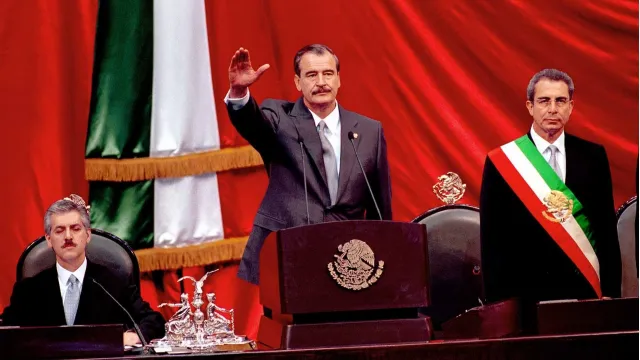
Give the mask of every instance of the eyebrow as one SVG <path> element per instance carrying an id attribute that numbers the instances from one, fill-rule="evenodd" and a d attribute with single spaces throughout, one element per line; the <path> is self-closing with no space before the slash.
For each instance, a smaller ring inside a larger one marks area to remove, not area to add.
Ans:
<path id="1" fill-rule="evenodd" d="M 323 73 L 329 72 L 334 73 L 336 73 L 337 72 L 333 69 L 325 69 L 323 70 L 310 70 L 303 73 L 303 75 L 307 75 L 309 74 L 322 72 Z"/>
<path id="2" fill-rule="evenodd" d="M 67 226 L 72 227 L 77 226 L 82 226 L 82 224 L 80 223 L 74 223 Z M 53 229 L 65 228 L 66 226 L 64 225 L 58 225 Z"/>
<path id="3" fill-rule="evenodd" d="M 547 100 L 551 99 L 551 97 L 545 96 L 541 97 L 538 97 L 537 100 Z M 564 96 L 560 96 L 558 97 L 554 98 L 556 99 L 568 99 L 568 97 Z"/>

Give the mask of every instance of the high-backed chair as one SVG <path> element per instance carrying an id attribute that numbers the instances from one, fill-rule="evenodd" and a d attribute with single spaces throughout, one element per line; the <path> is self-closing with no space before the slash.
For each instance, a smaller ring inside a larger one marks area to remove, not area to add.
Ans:
<path id="1" fill-rule="evenodd" d="M 130 279 L 131 283 L 140 286 L 139 263 L 132 249 L 125 241 L 110 233 L 97 229 L 92 229 L 91 235 L 91 239 L 86 249 L 86 255 L 88 260 L 92 262 L 106 267 L 115 273 L 118 277 Z M 24 278 L 32 277 L 47 268 L 55 265 L 55 255 L 52 249 L 48 248 L 44 235 L 30 244 L 22 254 L 18 261 L 16 277 L 18 281 Z"/>
<path id="2" fill-rule="evenodd" d="M 618 237 L 621 255 L 622 265 L 622 278 L 621 291 L 622 297 L 639 297 L 638 278 L 638 257 L 637 206 L 637 195 L 630 199 L 617 210 L 617 223 Z"/>
<path id="3" fill-rule="evenodd" d="M 430 292 L 431 306 L 425 311 L 431 318 L 435 328 L 438 329 L 441 323 L 454 317 L 469 309 L 479 305 L 484 296 L 481 266 L 480 239 L 480 223 L 479 208 L 468 205 L 452 204 L 438 207 L 430 210 L 415 218 L 412 222 L 426 225 L 427 235 L 430 281 Z"/>

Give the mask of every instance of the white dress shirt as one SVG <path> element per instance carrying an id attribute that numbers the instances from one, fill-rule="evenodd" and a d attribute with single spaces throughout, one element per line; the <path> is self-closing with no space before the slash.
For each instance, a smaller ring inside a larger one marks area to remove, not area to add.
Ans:
<path id="1" fill-rule="evenodd" d="M 341 125 L 337 99 L 335 109 L 324 119 L 320 119 L 313 111 L 310 111 L 315 123 L 316 128 L 321 120 L 324 120 L 326 124 L 325 135 L 333 147 L 336 158 L 338 176 L 340 171 L 340 164 L 341 142 L 340 138 L 341 130 Z M 247 94 L 242 98 L 234 99 L 230 97 L 230 91 L 228 91 L 224 99 L 225 103 L 231 105 L 233 110 L 238 110 L 245 106 L 248 102 L 250 97 L 249 90 L 247 90 Z"/>
<path id="2" fill-rule="evenodd" d="M 65 269 L 56 261 L 56 266 L 58 277 L 59 285 L 63 302 L 64 303 L 68 285 L 67 284 L 69 278 L 72 273 L 79 281 L 79 289 L 81 292 L 87 265 L 87 261 L 86 256 L 83 262 L 80 267 L 73 272 L 71 272 Z"/>
<path id="3" fill-rule="evenodd" d="M 564 129 L 560 135 L 553 144 L 551 144 L 537 134 L 532 127 L 530 133 L 534 143 L 539 152 L 540 152 L 547 162 L 549 162 L 551 155 L 551 151 L 549 148 L 550 144 L 556 146 L 558 150 L 557 157 L 557 161 L 562 175 L 560 176 L 563 182 L 567 181 L 566 180 L 566 160 L 565 137 Z"/>

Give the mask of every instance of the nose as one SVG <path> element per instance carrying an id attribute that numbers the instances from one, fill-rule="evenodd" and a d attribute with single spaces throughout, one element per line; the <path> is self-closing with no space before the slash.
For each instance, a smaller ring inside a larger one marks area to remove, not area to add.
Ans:
<path id="1" fill-rule="evenodd" d="M 556 113 L 557 113 L 557 106 L 555 101 L 551 101 L 548 112 L 553 114 Z"/>
<path id="2" fill-rule="evenodd" d="M 323 74 L 318 74 L 317 83 L 317 85 L 322 85 L 326 84 L 326 82 L 324 78 Z"/>
<path id="3" fill-rule="evenodd" d="M 68 228 L 65 231 L 65 239 L 72 239 L 71 230 L 72 229 Z"/>

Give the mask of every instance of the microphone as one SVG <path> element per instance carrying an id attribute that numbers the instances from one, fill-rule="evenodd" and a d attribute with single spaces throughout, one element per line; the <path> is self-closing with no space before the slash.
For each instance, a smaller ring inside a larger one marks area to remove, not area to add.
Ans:
<path id="1" fill-rule="evenodd" d="M 303 172 L 304 185 L 305 201 L 306 209 L 307 221 L 307 225 L 311 224 L 310 223 L 309 207 L 308 196 L 307 182 L 306 173 L 306 166 L 304 148 L 304 144 L 301 138 L 299 138 L 299 142 L 301 151 L 302 162 Z"/>
<path id="2" fill-rule="evenodd" d="M 304 143 L 297 126 L 294 122 L 295 129 L 298 136 L 298 142 L 300 145 L 302 162 L 303 174 L 304 187 L 305 199 L 306 210 L 307 220 L 307 225 L 309 225 L 310 221 L 308 195 L 307 179 L 306 170 L 305 154 L 304 149 Z"/>
<path id="3" fill-rule="evenodd" d="M 371 197 L 378 214 L 380 220 L 383 220 L 380 210 L 369 182 L 358 154 L 354 143 L 354 139 L 357 139 L 359 135 L 351 131 L 348 134 L 348 138 L 352 145 L 356 158 L 361 170 L 363 175 Z"/>
<path id="4" fill-rule="evenodd" d="M 130 319 L 134 327 L 135 331 L 143 345 L 143 349 L 148 349 L 148 344 L 145 339 L 139 327 L 131 315 L 121 303 L 114 297 L 95 279 L 90 277 L 93 283 L 94 283 L 99 287 L 117 304 Z"/>

